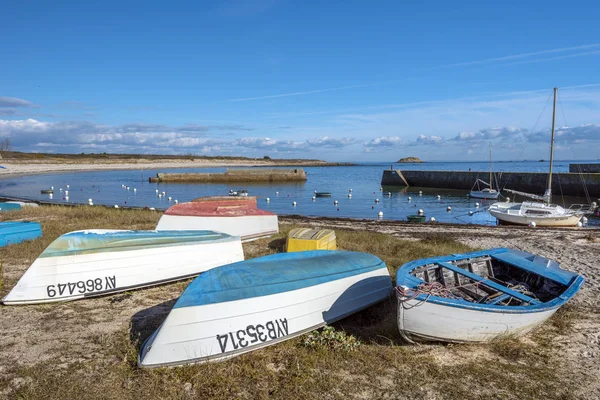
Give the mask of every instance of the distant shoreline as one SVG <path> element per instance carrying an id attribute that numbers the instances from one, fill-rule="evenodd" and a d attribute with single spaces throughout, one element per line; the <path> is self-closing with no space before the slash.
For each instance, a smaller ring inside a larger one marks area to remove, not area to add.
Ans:
<path id="1" fill-rule="evenodd" d="M 0 179 L 3 178 L 62 172 L 88 172 L 97 171 L 120 170 L 163 169 L 188 168 L 246 167 L 279 167 L 283 166 L 296 167 L 318 166 L 323 167 L 348 166 L 355 165 L 351 163 L 328 162 L 316 160 L 266 160 L 262 159 L 252 160 L 248 159 L 232 160 L 216 160 L 196 159 L 192 160 L 179 158 L 180 159 L 130 159 L 108 160 L 97 159 L 65 160 L 58 159 L 42 160 L 20 159 L 1 159 L 0 163 L 4 168 L 0 169 Z"/>

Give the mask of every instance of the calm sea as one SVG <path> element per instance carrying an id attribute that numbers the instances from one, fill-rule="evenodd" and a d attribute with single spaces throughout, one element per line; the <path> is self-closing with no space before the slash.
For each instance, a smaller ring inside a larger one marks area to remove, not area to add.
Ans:
<path id="1" fill-rule="evenodd" d="M 496 221 L 483 209 L 490 203 L 479 199 L 468 199 L 466 191 L 410 187 L 386 187 L 384 191 L 391 191 L 391 197 L 380 191 L 382 171 L 390 168 L 424 170 L 488 171 L 488 162 L 434 162 L 419 164 L 399 164 L 382 162 L 343 167 L 304 167 L 309 177 L 305 183 L 277 184 L 253 184 L 245 187 L 251 195 L 259 197 L 259 207 L 281 215 L 290 214 L 317 216 L 377 219 L 379 211 L 383 212 L 383 219 L 402 220 L 422 208 L 428 220 L 433 217 L 440 222 L 472 224 L 495 225 Z M 238 190 L 237 186 L 225 184 L 181 184 L 169 183 L 149 184 L 148 178 L 160 172 L 223 172 L 226 168 L 196 168 L 195 169 L 137 170 L 41 174 L 0 180 L 0 196 L 65 203 L 87 204 L 90 197 L 96 205 L 168 208 L 176 200 L 184 202 L 200 196 L 226 195 L 230 189 Z M 547 172 L 548 162 L 524 161 L 520 162 L 494 162 L 494 171 L 537 172 Z M 554 166 L 555 172 L 568 172 L 569 161 L 557 161 Z M 312 199 L 314 191 L 332 191 L 333 197 Z M 40 190 L 53 187 L 55 192 L 52 199 L 47 195 L 41 195 Z M 589 226 L 600 226 L 600 217 L 594 216 L 589 218 Z M 585 203 L 588 199 L 566 198 L 565 203 Z M 561 204 L 563 199 L 557 195 L 553 201 Z M 158 198 L 156 190 L 167 195 Z M 122 188 L 122 185 L 129 186 L 129 190 Z M 348 197 L 351 188 L 352 198 Z"/>

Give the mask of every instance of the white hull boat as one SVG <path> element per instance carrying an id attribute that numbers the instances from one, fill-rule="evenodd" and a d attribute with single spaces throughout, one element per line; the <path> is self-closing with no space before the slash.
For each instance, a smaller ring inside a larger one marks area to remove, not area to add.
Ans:
<path id="1" fill-rule="evenodd" d="M 490 214 L 496 218 L 501 224 L 526 225 L 531 225 L 533 222 L 536 226 L 557 227 L 562 227 L 577 226 L 584 215 L 584 212 L 567 209 L 557 205 L 534 202 L 525 202 L 521 203 L 509 202 L 499 202 L 491 205 L 488 210 Z"/>
<path id="2" fill-rule="evenodd" d="M 486 342 L 505 335 L 523 335 L 536 328 L 549 318 L 579 290 L 585 280 L 580 275 L 561 269 L 556 262 L 529 253 L 504 248 L 419 260 L 405 264 L 397 272 L 398 326 L 402 338 L 409 343 L 422 341 L 471 342 Z"/>
<path id="3" fill-rule="evenodd" d="M 481 190 L 472 190 L 470 193 L 470 197 L 474 198 L 485 199 L 498 199 L 498 198 L 500 194 L 501 193 L 494 189 L 489 189 L 485 188 Z"/>
<path id="4" fill-rule="evenodd" d="M 233 264 L 214 269 L 196 278 L 184 292 L 158 330 L 147 339 L 140 352 L 138 363 L 140 367 L 170 366 L 223 360 L 295 337 L 345 317 L 389 297 L 392 291 L 391 279 L 384 262 L 371 254 L 339 251 L 309 251 L 307 252 L 282 253 Z"/>
<path id="5" fill-rule="evenodd" d="M 210 231 L 171 231 L 167 232 L 108 230 L 88 230 L 68 233 L 55 240 L 34 262 L 14 287 L 3 300 L 3 304 L 29 304 L 73 300 L 93 296 L 104 295 L 168 282 L 195 276 L 212 268 L 244 259 L 240 238 Z"/>
<path id="6" fill-rule="evenodd" d="M 278 220 L 276 214 L 257 208 L 255 197 L 209 197 L 195 200 L 191 202 L 177 204 L 169 208 L 160 219 L 155 230 L 163 231 L 168 230 L 211 230 L 241 237 L 242 241 L 246 241 L 278 234 Z"/>

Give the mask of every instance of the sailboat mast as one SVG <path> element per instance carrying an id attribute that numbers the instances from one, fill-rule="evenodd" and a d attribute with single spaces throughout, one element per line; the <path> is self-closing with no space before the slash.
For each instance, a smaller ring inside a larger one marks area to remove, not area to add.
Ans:
<path id="1" fill-rule="evenodd" d="M 489 145 L 490 153 L 490 172 L 489 176 L 490 188 L 490 192 L 493 188 L 492 173 L 492 152 L 491 141 Z"/>
<path id="2" fill-rule="evenodd" d="M 552 119 L 551 135 L 550 158 L 549 174 L 548 183 L 548 189 L 551 194 L 552 180 L 552 173 L 554 153 L 554 147 L 555 125 L 555 116 L 556 108 L 557 88 L 554 88 L 553 110 Z M 548 199 L 549 204 L 551 201 L 551 199 Z"/>

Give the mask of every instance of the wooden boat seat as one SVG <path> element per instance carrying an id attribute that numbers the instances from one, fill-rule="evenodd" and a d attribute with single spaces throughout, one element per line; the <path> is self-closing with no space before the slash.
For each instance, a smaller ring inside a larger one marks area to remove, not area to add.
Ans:
<path id="1" fill-rule="evenodd" d="M 477 283 L 482 283 L 494 289 L 517 299 L 523 302 L 531 304 L 540 304 L 540 301 L 524 294 L 508 288 L 504 286 L 487 279 L 456 266 L 449 263 L 443 262 L 438 262 L 438 266 L 439 265 L 461 275 L 465 276 Z"/>
<path id="2" fill-rule="evenodd" d="M 485 303 L 491 305 L 495 305 L 504 301 L 508 300 L 511 296 L 507 294 L 502 294 L 502 295 L 497 297 L 489 300 Z"/>

